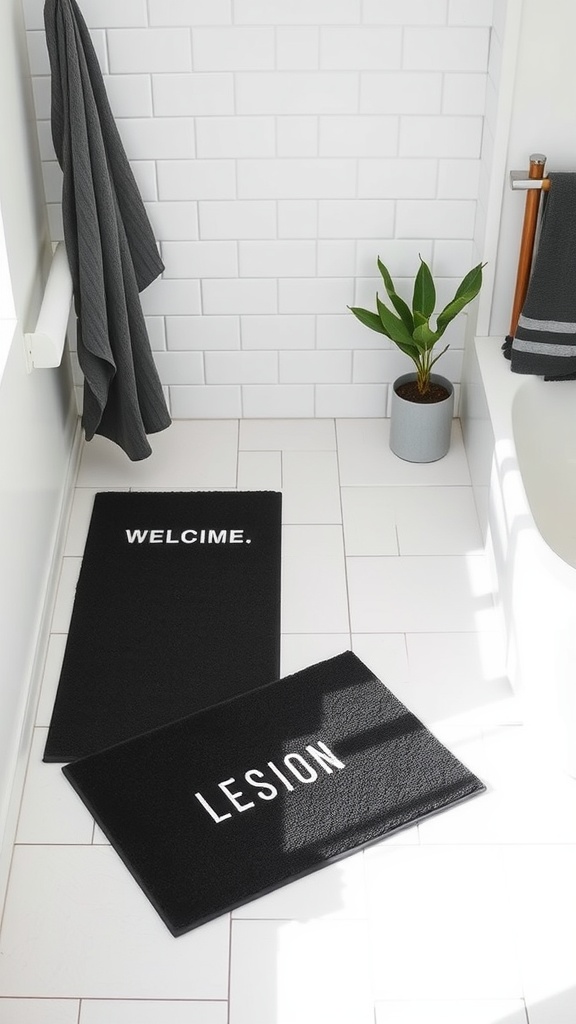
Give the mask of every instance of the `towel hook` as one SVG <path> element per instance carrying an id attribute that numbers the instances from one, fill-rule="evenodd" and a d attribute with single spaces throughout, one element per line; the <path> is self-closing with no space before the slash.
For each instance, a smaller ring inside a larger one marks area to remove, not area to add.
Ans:
<path id="1" fill-rule="evenodd" d="M 513 302 L 509 336 L 513 338 L 515 334 L 520 314 L 526 297 L 532 261 L 541 190 L 547 191 L 550 185 L 550 180 L 544 177 L 544 171 L 546 160 L 546 155 L 539 153 L 535 153 L 530 156 L 528 176 L 523 172 L 511 172 L 511 180 L 512 188 L 523 188 L 527 190 L 525 210 L 522 231 L 515 290 Z"/>

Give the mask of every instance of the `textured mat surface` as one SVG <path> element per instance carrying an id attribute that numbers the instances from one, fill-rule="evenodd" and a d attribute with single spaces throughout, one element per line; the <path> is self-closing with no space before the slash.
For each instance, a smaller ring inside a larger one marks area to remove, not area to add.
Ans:
<path id="1" fill-rule="evenodd" d="M 151 733 L 65 767 L 64 772 L 170 930 L 176 936 L 485 788 L 350 651 L 331 659 Z"/>
<path id="2" fill-rule="evenodd" d="M 281 518 L 281 494 L 273 492 L 222 492 L 120 493 L 97 493 L 78 583 L 60 681 L 44 755 L 46 761 L 71 761 L 165 724 L 279 677 Z"/>

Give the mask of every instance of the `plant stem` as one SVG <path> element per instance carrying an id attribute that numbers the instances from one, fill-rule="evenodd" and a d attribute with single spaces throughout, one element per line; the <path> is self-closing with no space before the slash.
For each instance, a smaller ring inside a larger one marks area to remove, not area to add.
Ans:
<path id="1" fill-rule="evenodd" d="M 422 354 L 417 364 L 417 385 L 419 393 L 423 395 L 428 392 L 430 384 L 430 362 L 431 350 Z"/>

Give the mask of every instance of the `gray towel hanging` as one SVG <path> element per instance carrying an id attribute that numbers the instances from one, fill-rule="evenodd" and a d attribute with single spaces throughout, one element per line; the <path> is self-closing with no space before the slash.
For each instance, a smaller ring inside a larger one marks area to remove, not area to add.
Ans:
<path id="1" fill-rule="evenodd" d="M 83 423 L 87 441 L 98 433 L 117 443 L 133 461 L 144 459 L 152 453 L 146 435 L 165 429 L 171 422 L 150 347 L 139 295 L 164 269 L 140 193 L 131 170 L 108 101 L 102 75 L 86 23 L 75 0 L 45 0 L 44 17 L 52 77 L 52 139 L 63 174 L 62 205 L 65 243 L 73 282 L 75 307 L 78 320 L 78 358 L 85 377 Z"/>
<path id="2" fill-rule="evenodd" d="M 526 297 L 512 344 L 507 347 L 513 372 L 543 376 L 548 380 L 571 380 L 576 376 L 576 173 L 556 172 L 549 175 L 550 189 L 544 194 L 540 237 Z"/>

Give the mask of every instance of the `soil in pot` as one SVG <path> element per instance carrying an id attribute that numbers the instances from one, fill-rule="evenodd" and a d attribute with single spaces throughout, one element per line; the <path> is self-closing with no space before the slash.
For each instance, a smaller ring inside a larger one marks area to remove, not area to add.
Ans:
<path id="1" fill-rule="evenodd" d="M 423 394 L 418 390 L 417 381 L 411 380 L 398 385 L 395 389 L 396 393 L 404 400 L 420 404 L 434 404 L 445 400 L 449 397 L 450 393 L 444 386 L 438 383 L 431 382 L 427 391 Z"/>

